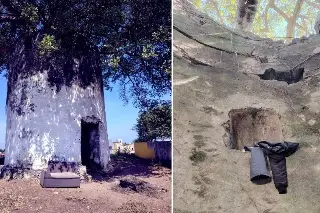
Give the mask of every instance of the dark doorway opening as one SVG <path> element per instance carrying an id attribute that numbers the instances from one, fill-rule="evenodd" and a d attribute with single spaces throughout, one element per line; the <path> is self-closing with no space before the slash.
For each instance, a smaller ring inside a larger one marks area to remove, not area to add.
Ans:
<path id="1" fill-rule="evenodd" d="M 87 170 L 92 170 L 99 169 L 100 167 L 100 159 L 99 152 L 100 154 L 99 139 L 99 124 L 97 123 L 87 122 L 83 120 L 81 120 L 81 161 L 82 165 L 86 166 Z"/>
<path id="2" fill-rule="evenodd" d="M 0 154 L 0 165 L 4 165 L 5 158 L 4 154 Z"/>

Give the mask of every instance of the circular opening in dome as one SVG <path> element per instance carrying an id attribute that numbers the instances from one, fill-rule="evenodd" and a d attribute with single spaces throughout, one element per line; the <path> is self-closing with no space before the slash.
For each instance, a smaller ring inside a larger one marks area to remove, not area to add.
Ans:
<path id="1" fill-rule="evenodd" d="M 302 1 L 300 0 L 291 1 L 269 0 L 236 0 L 238 1 L 223 0 L 219 1 L 215 0 L 194 0 L 194 4 L 216 21 L 227 27 L 250 32 L 261 37 L 276 40 L 282 40 L 286 42 L 290 42 L 295 38 L 307 37 L 313 34 L 319 34 L 320 22 L 320 2 L 315 0 Z"/>

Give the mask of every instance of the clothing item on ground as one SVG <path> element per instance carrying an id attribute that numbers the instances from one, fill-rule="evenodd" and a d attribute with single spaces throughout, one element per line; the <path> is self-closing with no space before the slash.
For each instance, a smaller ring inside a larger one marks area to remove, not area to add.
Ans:
<path id="1" fill-rule="evenodd" d="M 266 155 L 268 156 L 271 169 L 274 182 L 275 186 L 279 193 L 280 194 L 285 194 L 287 193 L 288 181 L 287 176 L 286 161 L 286 157 L 288 157 L 297 151 L 298 147 L 299 147 L 299 143 L 286 142 L 282 143 L 271 143 L 266 141 L 262 141 L 258 143 L 257 142 L 257 146 L 261 148 Z"/>
<path id="2" fill-rule="evenodd" d="M 265 155 L 260 147 L 251 147 L 250 149 L 251 153 L 250 168 L 250 178 L 253 183 L 258 184 L 265 184 L 270 182 L 271 180 L 271 176 L 268 169 L 266 156 Z"/>
<path id="3" fill-rule="evenodd" d="M 251 147 L 245 146 L 244 148 L 246 152 L 247 151 L 251 152 L 250 167 L 250 180 L 254 183 L 260 185 L 268 183 L 271 181 L 271 177 L 268 166 L 268 161 L 266 156 L 260 147 Z"/>

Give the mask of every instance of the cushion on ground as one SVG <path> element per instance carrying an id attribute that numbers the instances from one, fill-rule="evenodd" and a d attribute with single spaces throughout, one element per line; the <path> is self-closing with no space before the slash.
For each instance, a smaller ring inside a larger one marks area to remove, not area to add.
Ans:
<path id="1" fill-rule="evenodd" d="M 80 186 L 80 179 L 45 179 L 40 183 L 42 187 L 47 188 L 79 188 Z"/>
<path id="2" fill-rule="evenodd" d="M 46 177 L 46 178 L 57 179 L 76 179 L 80 178 L 79 175 L 78 175 L 74 173 L 69 172 L 55 173 L 51 173 L 47 172 Z"/>
<path id="3" fill-rule="evenodd" d="M 55 173 L 51 173 L 47 171 L 42 171 L 41 174 L 40 181 L 40 185 L 45 188 L 52 188 L 50 187 L 56 188 L 65 187 L 69 188 L 74 187 L 80 187 L 80 176 L 77 175 L 77 174 L 69 172 Z"/>

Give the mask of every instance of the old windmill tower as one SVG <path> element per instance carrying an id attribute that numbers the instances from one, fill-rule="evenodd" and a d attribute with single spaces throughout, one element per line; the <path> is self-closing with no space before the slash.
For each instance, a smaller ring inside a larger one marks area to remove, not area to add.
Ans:
<path id="1" fill-rule="evenodd" d="M 27 45 L 22 45 L 23 47 L 16 50 L 19 58 L 15 57 L 8 70 L 7 120 L 6 141 L 5 150 L 6 148 L 5 168 L 19 167 L 30 168 L 34 170 L 46 168 L 49 161 L 62 162 L 67 162 L 77 166 L 97 166 L 104 169 L 109 159 L 104 98 L 101 69 L 94 53 L 89 50 L 82 49 L 81 54 L 65 57 L 61 66 L 54 66 L 58 62 L 50 63 L 33 53 L 33 48 L 28 49 Z"/>

